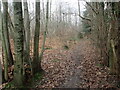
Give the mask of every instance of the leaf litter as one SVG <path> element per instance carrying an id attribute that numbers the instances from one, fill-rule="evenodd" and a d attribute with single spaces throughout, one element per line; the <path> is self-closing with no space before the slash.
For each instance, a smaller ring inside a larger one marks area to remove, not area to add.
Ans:
<path id="1" fill-rule="evenodd" d="M 91 41 L 87 39 L 83 39 L 79 41 L 78 41 L 75 43 L 74 44 L 70 42 L 70 44 L 72 44 L 69 50 L 65 50 L 62 48 L 55 48 L 48 50 L 45 51 L 44 54 L 42 62 L 42 67 L 45 72 L 45 76 L 42 79 L 36 86 L 38 88 L 116 88 L 116 83 L 117 79 L 115 75 L 109 75 L 109 71 L 110 72 L 108 67 L 105 67 L 99 66 L 101 63 L 101 58 L 97 48 L 93 45 Z M 50 46 L 52 47 L 52 43 Z M 54 45 L 53 47 L 55 47 Z"/>

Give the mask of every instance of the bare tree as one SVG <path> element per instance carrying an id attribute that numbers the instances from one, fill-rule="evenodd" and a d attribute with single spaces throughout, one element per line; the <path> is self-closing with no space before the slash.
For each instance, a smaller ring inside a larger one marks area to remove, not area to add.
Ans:
<path id="1" fill-rule="evenodd" d="M 8 26 L 8 21 L 7 23 L 8 19 L 8 3 L 7 2 L 3 2 L 3 10 L 4 8 L 3 13 L 3 17 L 4 15 L 3 20 L 3 32 L 5 41 L 5 45 L 7 53 L 6 56 L 7 54 L 8 65 L 11 66 L 13 65 L 13 58 L 10 45 L 9 35 Z"/>
<path id="2" fill-rule="evenodd" d="M 40 29 L 40 2 L 37 1 L 39 0 L 36 0 L 36 21 L 35 28 L 34 41 L 34 49 L 33 62 L 33 74 L 38 73 L 36 72 L 40 72 L 41 66 L 39 60 L 39 43 Z"/>
<path id="3" fill-rule="evenodd" d="M 46 8 L 47 6 L 46 11 L 46 22 L 45 26 L 46 24 L 45 28 L 44 35 L 42 48 L 40 56 L 40 61 L 42 59 L 44 51 L 45 51 L 45 43 L 48 30 L 48 26 L 49 16 L 49 0 L 47 0 L 47 4 Z"/>
<path id="4" fill-rule="evenodd" d="M 14 82 L 17 87 L 19 87 L 23 85 L 23 67 L 24 69 L 23 64 L 23 49 L 24 51 L 23 44 L 24 46 L 23 39 L 23 30 L 24 24 L 23 23 L 22 8 L 22 4 L 21 0 L 20 1 L 20 2 L 13 1 L 15 2 L 13 2 L 14 12 L 14 19 L 15 33 L 15 38 L 14 42 L 15 46 L 14 44 L 15 48 L 15 55 L 14 70 Z"/>
<path id="5" fill-rule="evenodd" d="M 29 62 L 30 58 L 30 21 L 29 16 L 28 5 L 27 0 L 25 0 L 24 3 L 24 21 L 25 35 L 25 49 L 24 47 L 25 51 L 25 56 L 26 54 L 25 61 L 28 62 Z"/>

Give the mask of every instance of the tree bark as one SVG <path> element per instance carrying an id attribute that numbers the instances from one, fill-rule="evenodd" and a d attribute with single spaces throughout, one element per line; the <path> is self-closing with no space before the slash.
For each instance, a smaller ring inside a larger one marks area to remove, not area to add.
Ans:
<path id="1" fill-rule="evenodd" d="M 43 54 L 45 50 L 45 46 L 46 36 L 48 35 L 46 35 L 48 31 L 48 26 L 49 14 L 49 0 L 47 0 L 47 4 L 46 13 L 46 24 L 44 34 L 43 43 L 41 52 L 40 57 L 40 62 L 42 60 Z"/>
<path id="2" fill-rule="evenodd" d="M 117 45 L 115 47 L 117 55 L 117 68 L 118 82 L 119 87 L 120 85 L 120 2 L 118 2 L 118 7 L 117 11 L 118 9 L 118 14 L 117 18 L 118 20 L 118 24 L 117 37 L 116 36 L 117 40 Z"/>
<path id="3" fill-rule="evenodd" d="M 24 61 L 28 63 L 30 59 L 30 21 L 29 16 L 28 5 L 27 0 L 24 0 L 24 21 L 25 35 L 25 48 L 24 46 L 25 54 L 26 54 L 25 57 Z"/>
<path id="4" fill-rule="evenodd" d="M 14 0 L 13 4 L 14 10 L 14 19 L 15 33 L 15 38 L 14 42 L 15 46 L 14 44 L 15 48 L 15 55 L 14 70 L 14 82 L 17 87 L 19 87 L 23 85 L 23 66 L 24 68 L 23 63 L 23 27 L 24 27 L 23 23 L 22 8 L 22 4 L 21 0 L 19 1 L 21 2 L 17 2 Z"/>
<path id="5" fill-rule="evenodd" d="M 34 48 L 33 61 L 33 74 L 34 74 L 38 72 L 40 72 L 41 68 L 41 66 L 39 60 L 39 43 L 40 29 L 40 2 L 37 1 L 39 0 L 36 0 L 36 21 L 35 28 L 34 41 Z"/>
<path id="6" fill-rule="evenodd" d="M 8 24 L 8 3 L 7 2 L 3 2 L 3 17 L 4 15 L 3 20 L 3 32 L 5 41 L 5 45 L 7 52 L 7 53 L 6 56 L 7 54 L 8 65 L 11 66 L 13 65 L 13 58 L 11 50 L 9 37 Z"/>
<path id="7" fill-rule="evenodd" d="M 3 54 L 4 58 L 3 59 L 4 68 L 3 75 L 3 80 L 6 80 L 7 82 L 8 78 L 8 58 L 7 60 L 8 56 L 7 58 L 7 52 L 5 42 L 4 34 L 3 31 L 4 33 L 3 26 L 3 17 L 2 19 L 3 15 L 1 11 L 1 4 L 0 7 L 0 26 L 1 34 L 2 44 L 4 56 Z"/>

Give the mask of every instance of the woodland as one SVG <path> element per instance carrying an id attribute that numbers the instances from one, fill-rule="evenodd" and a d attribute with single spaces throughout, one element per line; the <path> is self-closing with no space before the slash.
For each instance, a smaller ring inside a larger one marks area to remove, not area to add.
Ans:
<path id="1" fill-rule="evenodd" d="M 31 90 L 37 88 L 49 88 L 47 89 L 57 88 L 61 89 L 65 88 L 69 89 L 72 88 L 89 90 L 97 89 L 101 89 L 116 90 L 120 88 L 120 2 L 114 2 L 114 0 L 110 2 L 106 0 L 93 2 L 92 0 L 87 1 L 87 0 L 52 0 L 0 0 L 0 89 L 6 90 L 16 89 L 20 89 Z"/>

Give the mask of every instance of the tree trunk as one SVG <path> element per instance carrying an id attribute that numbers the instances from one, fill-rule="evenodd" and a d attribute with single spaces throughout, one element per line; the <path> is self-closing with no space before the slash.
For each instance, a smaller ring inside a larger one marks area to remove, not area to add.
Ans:
<path id="1" fill-rule="evenodd" d="M 33 61 L 33 74 L 38 73 L 36 72 L 40 72 L 41 68 L 41 66 L 39 60 L 39 42 L 40 28 L 40 2 L 37 1 L 39 0 L 36 0 L 36 23 L 35 28 L 34 41 L 34 48 Z"/>
<path id="2" fill-rule="evenodd" d="M 6 80 L 7 82 L 8 78 L 8 58 L 7 60 L 8 56 L 7 58 L 7 52 L 5 42 L 4 34 L 3 31 L 4 33 L 3 26 L 3 20 L 2 15 L 3 17 L 1 10 L 1 4 L 0 7 L 0 26 L 1 34 L 2 44 L 4 56 L 3 54 L 4 57 L 3 60 L 4 69 L 3 74 L 4 72 L 3 76 L 3 80 Z"/>
<path id="3" fill-rule="evenodd" d="M 117 45 L 115 47 L 117 55 L 117 68 L 118 82 L 119 87 L 120 85 L 120 2 L 118 2 L 118 18 L 117 16 L 118 21 L 118 25 L 117 38 L 116 36 L 117 40 Z"/>
<path id="4" fill-rule="evenodd" d="M 24 59 L 25 57 L 24 61 L 28 63 L 30 59 L 30 23 L 29 16 L 28 5 L 27 0 L 24 0 L 24 21 L 25 35 L 25 47 L 24 48 L 25 52 L 25 56 Z"/>
<path id="5" fill-rule="evenodd" d="M 8 24 L 8 3 L 7 2 L 3 2 L 3 17 L 4 15 L 3 20 L 3 32 L 5 41 L 5 45 L 7 52 L 7 54 L 6 54 L 8 58 L 7 59 L 8 61 L 8 65 L 11 66 L 13 65 L 13 58 L 11 50 L 9 37 Z"/>
<path id="6" fill-rule="evenodd" d="M 15 38 L 14 42 L 15 46 L 15 55 L 14 70 L 14 82 L 17 87 L 19 86 L 19 87 L 23 85 L 23 66 L 24 68 L 23 63 L 23 27 L 24 27 L 23 23 L 22 8 L 22 4 L 21 0 L 19 1 L 21 2 L 17 2 L 14 0 L 13 4 L 14 10 L 14 19 L 15 33 Z"/>
<path id="7" fill-rule="evenodd" d="M 41 52 L 40 57 L 40 62 L 42 60 L 43 54 L 45 50 L 45 46 L 46 36 L 48 35 L 46 35 L 48 31 L 48 26 L 49 14 L 49 0 L 47 0 L 47 4 L 46 13 L 46 24 L 44 34 L 43 43 Z"/>
<path id="8" fill-rule="evenodd" d="M 52 8 L 52 0 L 50 0 L 50 22 L 52 19 L 52 10 L 51 12 Z"/>

